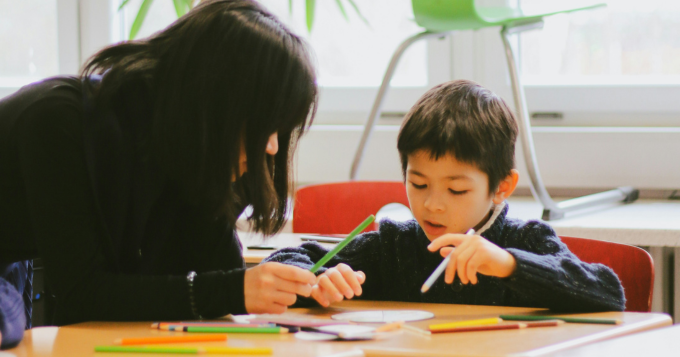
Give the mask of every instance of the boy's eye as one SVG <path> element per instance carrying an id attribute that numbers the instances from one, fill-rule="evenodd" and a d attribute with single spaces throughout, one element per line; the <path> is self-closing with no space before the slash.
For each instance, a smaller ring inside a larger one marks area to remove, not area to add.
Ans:
<path id="1" fill-rule="evenodd" d="M 467 190 L 462 191 L 458 191 L 451 189 L 449 189 L 450 192 L 455 195 L 462 195 L 468 192 Z"/>
<path id="2" fill-rule="evenodd" d="M 427 185 L 426 184 L 420 185 L 414 184 L 416 183 L 411 182 L 412 186 L 416 189 L 423 189 L 427 187 Z"/>

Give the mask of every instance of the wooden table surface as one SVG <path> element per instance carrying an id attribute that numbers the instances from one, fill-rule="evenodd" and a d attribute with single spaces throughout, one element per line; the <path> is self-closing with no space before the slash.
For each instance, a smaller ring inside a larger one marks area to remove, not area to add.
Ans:
<path id="1" fill-rule="evenodd" d="M 394 332 L 380 340 L 356 342 L 316 342 L 297 340 L 293 334 L 270 335 L 258 334 L 230 334 L 227 345 L 232 347 L 269 346 L 273 348 L 275 356 L 325 356 L 358 348 L 375 349 L 396 349 L 402 351 L 391 355 L 426 356 L 532 356 L 543 355 L 594 342 L 671 325 L 671 318 L 666 314 L 644 313 L 604 312 L 606 313 L 582 314 L 580 316 L 623 319 L 624 323 L 619 325 L 567 324 L 557 327 L 536 328 L 517 330 L 437 334 L 430 336 L 423 336 L 402 330 Z M 105 322 L 90 322 L 56 328 L 52 327 L 36 328 L 26 332 L 25 339 L 17 348 L 0 353 L 4 356 L 84 356 L 128 357 L 143 356 L 134 354 L 94 353 L 94 346 L 111 344 L 117 338 L 172 335 L 178 333 L 150 329 L 150 322 L 119 323 Z M 429 311 L 435 314 L 435 319 L 409 323 L 414 326 L 426 328 L 429 324 L 497 316 L 501 314 L 529 313 L 540 309 L 510 307 L 358 301 L 344 301 L 329 309 L 291 309 L 286 314 L 290 316 L 304 315 L 319 318 L 329 318 L 332 314 L 351 311 L 413 309 Z M 225 344 L 215 342 L 186 345 L 219 346 Z"/>
<path id="2" fill-rule="evenodd" d="M 288 247 L 298 246 L 303 242 L 299 237 L 307 234 L 283 233 L 264 239 L 261 234 L 240 231 L 238 234 L 243 246 L 243 254 L 246 264 L 257 264 L 267 257 L 272 254 L 275 250 L 262 250 L 248 249 L 248 245 L 254 245 L 263 244 L 275 247 L 278 249 Z M 321 243 L 321 245 L 332 249 L 336 244 Z"/>
<path id="3" fill-rule="evenodd" d="M 675 325 L 672 327 L 668 327 L 622 337 L 587 345 L 580 347 L 559 352 L 554 355 L 556 357 L 601 357 L 605 356 L 628 357 L 650 356 L 657 357 L 680 356 L 680 325 Z"/>

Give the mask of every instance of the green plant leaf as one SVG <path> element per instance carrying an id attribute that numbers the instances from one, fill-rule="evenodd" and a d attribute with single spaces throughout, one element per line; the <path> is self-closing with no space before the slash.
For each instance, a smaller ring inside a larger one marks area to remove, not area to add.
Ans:
<path id="1" fill-rule="evenodd" d="M 124 0 L 121 4 L 118 9 L 118 11 L 122 10 L 127 4 L 130 0 Z"/>
<path id="2" fill-rule="evenodd" d="M 154 0 L 143 0 L 139 10 L 135 19 L 132 25 L 130 32 L 129 40 L 133 40 L 136 36 L 142 25 L 148 13 L 150 7 Z"/>
<path id="3" fill-rule="evenodd" d="M 345 19 L 345 20 L 349 22 L 349 19 L 342 3 L 341 0 L 336 0 L 336 2 L 342 14 Z"/>
<path id="4" fill-rule="evenodd" d="M 190 8 L 190 3 L 184 0 L 173 0 L 173 3 L 178 17 L 180 17 L 187 13 Z"/>
<path id="5" fill-rule="evenodd" d="M 366 25 L 370 27 L 370 25 L 368 21 L 361 13 L 358 7 L 354 1 L 355 0 L 347 0 L 352 6 L 358 15 Z"/>
<path id="6" fill-rule="evenodd" d="M 315 13 L 315 6 L 316 0 L 306 0 L 306 23 L 308 31 L 311 33 L 313 25 Z"/>

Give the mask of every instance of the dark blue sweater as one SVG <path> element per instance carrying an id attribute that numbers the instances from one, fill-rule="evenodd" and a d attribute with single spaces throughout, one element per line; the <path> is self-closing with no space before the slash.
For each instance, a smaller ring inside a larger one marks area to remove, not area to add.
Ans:
<path id="1" fill-rule="evenodd" d="M 623 311 L 625 306 L 623 289 L 615 273 L 609 268 L 601 264 L 590 264 L 580 261 L 561 241 L 550 226 L 538 221 L 522 221 L 506 217 L 507 205 L 490 227 L 481 233 L 484 238 L 506 250 L 515 257 L 517 264 L 515 272 L 508 278 L 499 278 L 478 274 L 478 284 L 462 285 L 457 278 L 452 285 L 446 284 L 442 276 L 425 295 L 420 293 L 421 286 L 442 260 L 439 252 L 431 252 L 426 249 L 430 242 L 415 220 L 404 223 L 399 223 L 386 220 L 381 222 L 379 231 L 365 233 L 356 238 L 324 266 L 331 267 L 343 262 L 367 275 L 361 299 L 371 300 L 536 307 L 544 307 L 564 312 Z M 308 269 L 328 251 L 314 241 L 297 247 L 280 249 L 265 260 L 285 263 Z"/>

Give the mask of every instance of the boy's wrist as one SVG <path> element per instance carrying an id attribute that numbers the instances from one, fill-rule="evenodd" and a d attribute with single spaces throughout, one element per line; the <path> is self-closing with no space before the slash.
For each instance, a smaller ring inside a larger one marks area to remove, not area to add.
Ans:
<path id="1" fill-rule="evenodd" d="M 512 275 L 515 271 L 517 266 L 517 262 L 514 256 L 507 251 L 503 250 L 505 254 L 505 258 L 502 264 L 502 270 L 503 270 L 499 276 L 501 278 L 506 278 Z"/>

